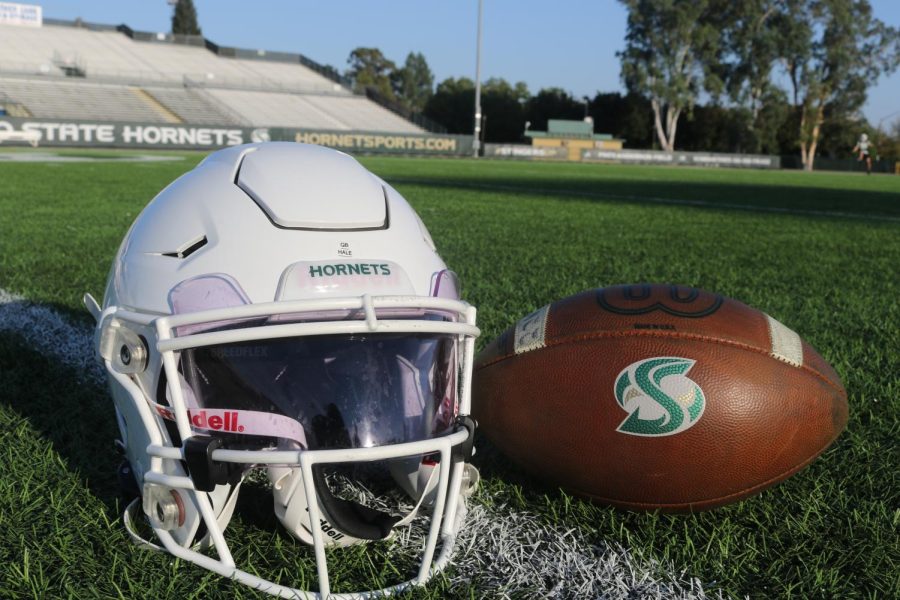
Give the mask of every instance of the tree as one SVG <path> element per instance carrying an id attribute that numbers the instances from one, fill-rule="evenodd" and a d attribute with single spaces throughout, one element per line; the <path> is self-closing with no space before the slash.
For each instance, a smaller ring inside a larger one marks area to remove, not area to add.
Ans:
<path id="1" fill-rule="evenodd" d="M 172 17 L 172 33 L 184 35 L 201 35 L 201 30 L 198 24 L 196 9 L 192 0 L 177 0 Z"/>
<path id="2" fill-rule="evenodd" d="M 513 85 L 501 78 L 490 78 L 482 86 L 482 112 L 486 117 L 485 140 L 489 142 L 518 142 L 522 140 L 525 119 L 524 104 L 530 96 L 526 84 L 519 82 Z M 447 128 L 449 133 L 471 134 L 473 130 L 474 106 L 474 82 L 467 78 L 448 78 L 438 84 L 436 91 L 427 103 L 424 114 Z"/>
<path id="3" fill-rule="evenodd" d="M 526 100 L 524 107 L 525 119 L 531 123 L 530 128 L 537 130 L 546 130 L 548 119 L 582 119 L 585 115 L 585 102 L 574 98 L 568 93 L 560 88 L 542 88 L 536 95 Z"/>
<path id="4" fill-rule="evenodd" d="M 772 81 L 772 71 L 778 65 L 780 48 L 779 31 L 784 15 L 784 0 L 734 0 L 722 6 L 723 48 L 729 59 L 722 62 L 720 72 L 731 100 L 744 109 L 741 113 L 748 133 L 746 151 L 757 152 L 774 147 L 774 136 L 779 120 L 783 120 L 785 105 L 782 94 Z M 779 110 L 770 110 L 774 106 Z"/>
<path id="5" fill-rule="evenodd" d="M 653 128 L 653 114 L 649 100 L 640 94 L 630 93 L 623 95 L 617 92 L 611 93 L 598 93 L 592 100 L 590 106 L 590 114 L 594 121 L 594 130 L 599 133 L 608 133 L 625 141 L 625 146 L 629 148 L 648 148 L 652 146 L 654 137 Z"/>
<path id="6" fill-rule="evenodd" d="M 473 129 L 475 87 L 474 82 L 470 79 L 463 77 L 456 79 L 451 77 L 446 79 L 438 84 L 435 92 L 425 105 L 424 115 L 445 126 L 449 133 L 462 134 L 471 134 Z"/>
<path id="7" fill-rule="evenodd" d="M 399 101 L 414 112 L 422 112 L 433 93 L 434 77 L 424 56 L 420 53 L 414 53 L 410 52 L 407 56 L 403 67 L 394 71 L 390 76 L 391 81 L 394 92 Z"/>
<path id="8" fill-rule="evenodd" d="M 396 99 L 392 88 L 390 76 L 396 69 L 395 63 L 384 56 L 379 48 L 373 48 L 359 47 L 351 51 L 347 61 L 350 66 L 346 75 L 352 79 L 354 90 L 361 93 L 365 92 L 367 88 L 372 88 L 385 99 L 392 101 Z"/>
<path id="9" fill-rule="evenodd" d="M 879 130 L 876 142 L 877 154 L 884 158 L 896 161 L 900 161 L 900 119 L 897 119 L 889 129 L 889 131 Z"/>
<path id="10" fill-rule="evenodd" d="M 791 107 L 784 91 L 774 86 L 769 86 L 767 90 L 760 98 L 757 108 L 745 119 L 745 123 L 749 123 L 750 143 L 746 150 L 753 153 L 776 154 L 784 154 L 778 139 L 779 130 L 788 118 L 791 111 Z"/>
<path id="11" fill-rule="evenodd" d="M 781 28 L 782 53 L 791 82 L 793 102 L 800 118 L 798 141 L 804 170 L 812 171 L 823 126 L 827 119 L 840 120 L 858 111 L 865 102 L 868 87 L 875 83 L 880 74 L 892 72 L 900 63 L 900 33 L 874 17 L 868 0 L 786 0 L 786 9 Z"/>
<path id="12" fill-rule="evenodd" d="M 683 112 L 691 110 L 701 89 L 701 84 L 705 84 L 707 90 L 716 95 L 721 89 L 721 81 L 716 72 L 722 26 L 717 20 L 721 14 L 716 4 L 710 0 L 695 0 L 688 2 L 674 2 L 670 0 L 620 0 L 628 9 L 625 50 L 617 55 L 621 58 L 622 77 L 628 90 L 649 97 L 654 117 L 654 125 L 661 147 L 668 151 L 674 150 L 678 121 Z"/>
<path id="13" fill-rule="evenodd" d="M 826 110 L 826 118 L 822 126 L 816 155 L 831 158 L 854 158 L 858 156 L 851 151 L 863 131 L 869 134 L 874 147 L 871 149 L 873 158 L 877 156 L 877 147 L 878 135 L 865 119 L 857 115 L 839 114 L 831 114 L 830 110 Z"/>
<path id="14" fill-rule="evenodd" d="M 482 112 L 486 119 L 484 127 L 485 131 L 484 135 L 485 141 L 498 143 L 517 142 L 523 141 L 525 118 L 524 105 L 530 97 L 530 93 L 525 82 L 518 82 L 513 85 L 502 78 L 489 78 L 482 86 Z"/>
<path id="15" fill-rule="evenodd" d="M 687 151 L 710 151 L 734 153 L 746 152 L 752 142 L 750 133 L 746 126 L 747 112 L 744 108 L 725 107 L 720 104 L 711 103 L 704 106 L 696 106 L 691 116 L 686 121 L 679 132 L 680 148 Z"/>

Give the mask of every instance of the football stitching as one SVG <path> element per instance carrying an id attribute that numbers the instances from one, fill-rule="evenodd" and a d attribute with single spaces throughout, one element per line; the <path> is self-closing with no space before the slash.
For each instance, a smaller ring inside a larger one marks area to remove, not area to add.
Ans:
<path id="1" fill-rule="evenodd" d="M 544 347 L 533 350 L 527 354 L 537 353 L 555 346 L 575 341 L 582 341 L 601 338 L 613 338 L 634 336 L 663 338 L 690 339 L 733 347 L 766 355 L 771 358 L 778 358 L 772 356 L 771 352 L 745 343 L 697 334 L 675 332 L 647 331 L 629 331 L 601 332 L 593 332 L 586 334 L 572 335 L 545 341 Z M 846 393 L 843 387 L 804 363 L 795 367 L 810 373 L 825 382 L 842 396 L 846 397 Z M 476 372 L 508 359 L 520 356 L 513 354 L 508 354 L 490 360 L 483 364 L 475 367 Z"/>

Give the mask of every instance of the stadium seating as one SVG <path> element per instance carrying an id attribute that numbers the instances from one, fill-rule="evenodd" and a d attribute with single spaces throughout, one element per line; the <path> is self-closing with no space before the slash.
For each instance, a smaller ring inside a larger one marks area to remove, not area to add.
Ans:
<path id="1" fill-rule="evenodd" d="M 141 62 L 136 56 L 129 52 L 127 43 L 132 41 L 117 31 L 94 31 L 73 27 L 20 27 L 0 25 L 0 69 L 6 72 L 15 71 L 32 74 L 59 75 L 64 65 L 80 65 L 85 71 L 94 70 L 112 75 L 119 74 L 140 74 L 150 76 L 154 70 L 150 65 Z"/>
<path id="2" fill-rule="evenodd" d="M 220 56 L 203 46 L 175 43 L 146 34 L 139 40 L 108 26 L 83 27 L 55 22 L 39 27 L 0 26 L 0 91 L 26 108 L 34 118 L 54 118 L 290 127 L 321 129 L 413 133 L 424 131 L 418 126 L 298 62 L 267 59 L 264 51 L 256 58 L 246 50 L 236 58 Z"/>
<path id="3" fill-rule="evenodd" d="M 311 95 L 304 97 L 312 106 L 334 115 L 342 121 L 344 128 L 352 130 L 415 133 L 423 131 L 419 127 L 388 110 L 360 96 L 349 96 L 343 97 Z"/>
<path id="4" fill-rule="evenodd" d="M 75 83 L 64 80 L 4 79 L 0 80 L 0 89 L 11 99 L 26 106 L 33 117 L 40 118 L 140 121 L 164 123 L 169 122 L 176 122 L 144 99 L 138 89 L 122 85 L 116 85 L 85 83 Z"/>
<path id="5" fill-rule="evenodd" d="M 201 91 L 175 87 L 145 87 L 144 89 L 156 100 L 178 116 L 184 122 L 188 123 L 218 125 L 235 124 L 249 124 L 233 117 L 204 98 Z"/>
<path id="6" fill-rule="evenodd" d="M 414 133 L 422 131 L 418 127 L 385 109 L 359 96 L 341 96 L 303 95 L 240 90 L 211 89 L 207 92 L 240 115 L 247 122 L 255 126 L 278 126 L 319 129 L 398 132 Z"/>
<path id="7" fill-rule="evenodd" d="M 234 59 L 231 61 L 263 81 L 265 85 L 271 85 L 288 89 L 313 89 L 324 92 L 349 94 L 349 91 L 338 84 L 301 65 L 297 64 L 260 60 Z"/>
<path id="8" fill-rule="evenodd" d="M 74 27 L 48 25 L 37 28 L 29 28 L 0 25 L 0 70 L 39 74 L 60 75 L 65 65 L 79 66 L 87 77 L 139 79 L 145 81 L 183 82 L 184 77 L 211 84 L 257 87 L 274 86 L 311 91 L 347 92 L 328 79 L 299 64 L 278 63 L 243 59 L 224 59 L 201 47 L 169 43 L 160 43 L 136 41 L 115 30 L 103 31 Z"/>

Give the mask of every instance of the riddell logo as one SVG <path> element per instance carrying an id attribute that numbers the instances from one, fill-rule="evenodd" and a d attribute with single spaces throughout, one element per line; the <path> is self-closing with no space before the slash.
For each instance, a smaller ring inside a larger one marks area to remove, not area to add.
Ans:
<path id="1" fill-rule="evenodd" d="M 341 539 L 345 536 L 337 531 L 337 530 L 324 519 L 320 519 L 321 528 L 322 532 L 331 538 L 336 541 Z"/>
<path id="2" fill-rule="evenodd" d="M 225 411 L 220 414 L 211 414 L 206 410 L 201 410 L 197 412 L 188 411 L 188 417 L 195 428 L 238 433 L 244 432 L 245 427 L 238 423 L 238 411 Z M 156 408 L 159 415 L 168 420 L 175 420 L 174 412 L 164 407 L 158 406 Z"/>
<path id="3" fill-rule="evenodd" d="M 244 432 L 244 426 L 238 424 L 238 413 L 234 411 L 226 411 L 222 416 L 216 415 L 207 416 L 207 410 L 202 410 L 195 414 L 188 412 L 192 423 L 195 427 L 203 429 L 220 430 L 228 432 Z"/>
<path id="4" fill-rule="evenodd" d="M 320 525 L 321 531 L 333 540 L 337 541 L 345 537 L 345 535 L 339 532 L 325 519 L 320 517 Z M 304 509 L 309 513 L 309 508 Z"/>

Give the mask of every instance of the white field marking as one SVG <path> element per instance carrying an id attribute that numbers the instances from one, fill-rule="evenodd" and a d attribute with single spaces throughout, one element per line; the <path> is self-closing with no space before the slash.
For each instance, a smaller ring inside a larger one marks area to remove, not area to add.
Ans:
<path id="1" fill-rule="evenodd" d="M 121 156 L 77 156 L 45 152 L 31 152 L 21 153 L 0 151 L 0 162 L 43 163 L 73 163 L 96 162 L 154 162 L 183 161 L 184 157 L 176 156 L 154 155 L 145 154 Z"/>
<path id="2" fill-rule="evenodd" d="M 874 221 L 900 222 L 900 217 L 891 215 L 868 214 L 837 211 L 825 211 L 810 209 L 801 209 L 698 200 L 678 199 L 643 196 L 626 195 L 582 190 L 540 188 L 495 184 L 489 184 L 465 182 L 441 182 L 432 180 L 411 178 L 392 178 L 390 183 L 491 190 L 517 192 L 525 192 L 530 194 L 563 195 L 595 198 L 603 200 L 623 200 L 627 201 L 680 206 L 693 206 L 707 208 L 718 208 L 756 212 L 784 214 L 803 216 L 812 216 Z"/>
<path id="3" fill-rule="evenodd" d="M 710 597 L 704 590 L 700 581 L 676 570 L 672 564 L 662 565 L 648 561 L 639 561 L 625 548 L 605 542 L 590 542 L 576 529 L 565 529 L 547 524 L 534 514 L 507 509 L 503 506 L 488 507 L 470 501 L 469 512 L 459 536 L 453 562 L 455 573 L 451 581 L 455 584 L 464 585 L 475 578 L 487 595 L 495 598 L 622 599 L 687 599 L 722 598 L 721 593 Z"/>
<path id="4" fill-rule="evenodd" d="M 105 374 L 99 363 L 94 360 L 93 339 L 93 332 L 81 326 L 74 325 L 52 308 L 31 302 L 22 297 L 8 292 L 0 288 L 0 331 L 12 332 L 23 336 L 34 350 L 52 358 L 74 371 L 81 381 L 101 385 L 105 382 Z"/>
<path id="5" fill-rule="evenodd" d="M 709 597 L 698 579 L 689 577 L 671 565 L 636 559 L 627 549 L 604 542 L 590 542 L 576 529 L 565 529 L 547 524 L 535 515 L 507 509 L 503 506 L 488 507 L 470 499 L 469 512 L 457 542 L 450 585 L 462 587 L 474 580 L 493 598 L 534 597 L 558 599 L 594 598 L 615 599 L 639 598 L 701 600 Z M 52 357 L 75 372 L 82 382 L 101 386 L 105 378 L 102 368 L 93 358 L 92 330 L 75 325 L 51 308 L 30 302 L 22 297 L 0 289 L 0 332 L 12 332 L 23 336 L 33 348 Z"/>

